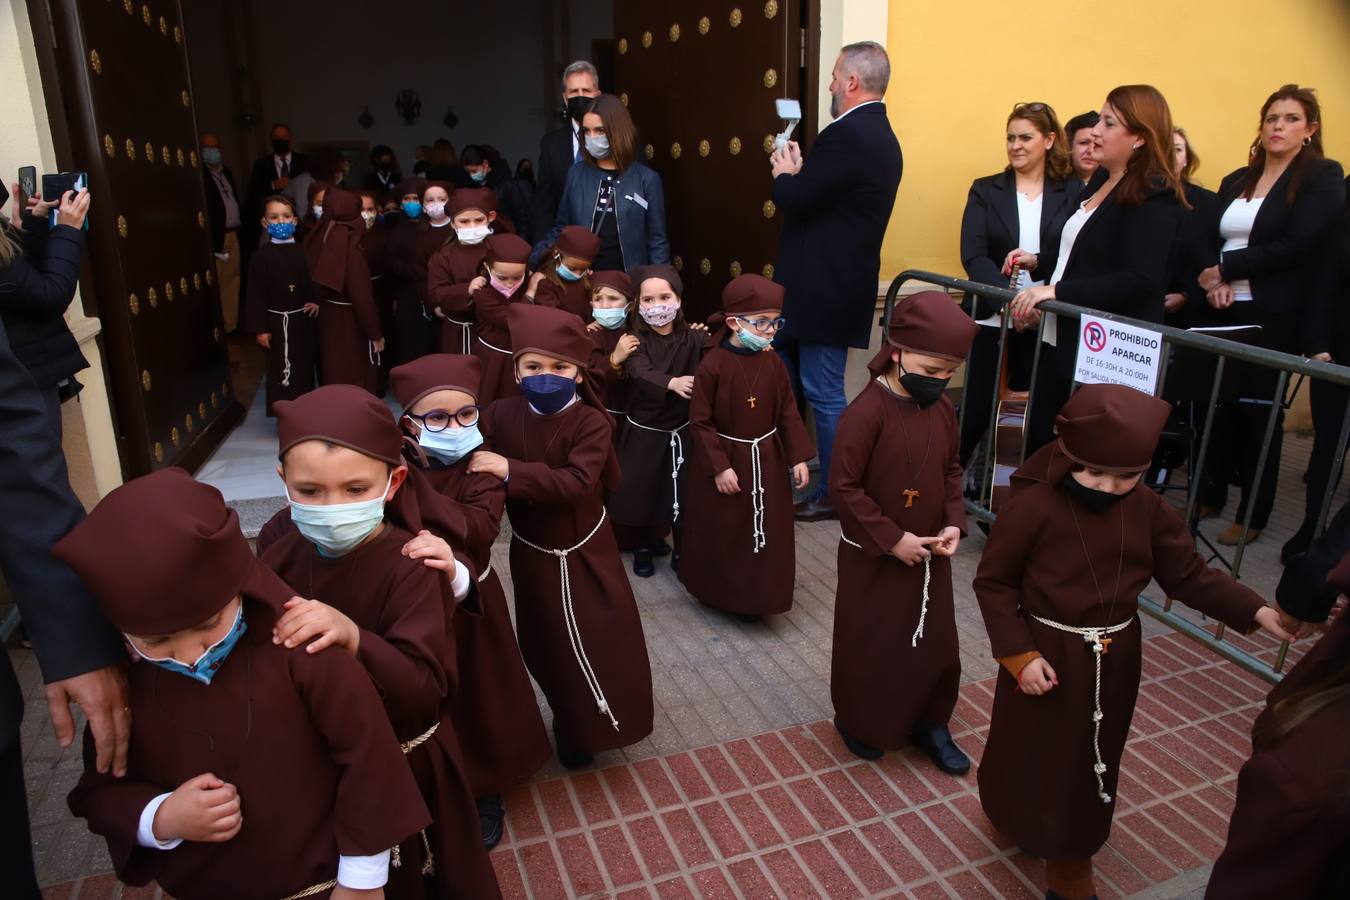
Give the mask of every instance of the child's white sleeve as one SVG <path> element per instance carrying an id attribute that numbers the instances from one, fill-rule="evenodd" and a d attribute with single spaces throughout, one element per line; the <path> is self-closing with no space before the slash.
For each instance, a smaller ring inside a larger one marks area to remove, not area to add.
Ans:
<path id="1" fill-rule="evenodd" d="M 160 841 L 153 832 L 153 823 L 158 810 L 172 794 L 166 792 L 158 795 L 146 805 L 140 817 L 137 835 L 137 841 L 140 846 L 147 848 L 166 850 L 173 849 L 182 843 L 182 839 L 176 839 L 169 841 Z"/>
<path id="2" fill-rule="evenodd" d="M 383 887 L 387 882 L 391 852 L 387 850 L 370 856 L 340 856 L 336 878 L 340 886 L 356 890 L 368 890 Z"/>
<path id="3" fill-rule="evenodd" d="M 462 602 L 469 592 L 472 585 L 472 581 L 468 567 L 461 562 L 457 562 L 455 574 L 451 582 L 451 590 L 456 603 Z"/>

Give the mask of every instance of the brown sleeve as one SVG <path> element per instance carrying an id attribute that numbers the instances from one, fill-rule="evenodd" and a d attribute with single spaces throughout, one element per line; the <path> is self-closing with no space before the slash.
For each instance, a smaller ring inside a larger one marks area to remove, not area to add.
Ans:
<path id="1" fill-rule="evenodd" d="M 718 378 L 713 356 L 705 359 L 696 372 L 693 391 L 690 402 L 690 423 L 691 433 L 696 445 L 708 461 L 712 472 L 716 475 L 731 467 L 730 457 L 717 434 L 717 428 L 714 418 L 714 407 L 718 385 Z"/>
<path id="2" fill-rule="evenodd" d="M 348 251 L 347 258 L 347 266 L 346 293 L 362 331 L 369 341 L 378 341 L 384 337 L 378 311 L 373 298 L 369 267 L 363 253 Z"/>
<path id="3" fill-rule="evenodd" d="M 1035 650 L 1035 644 L 1028 623 L 1021 610 L 1022 585 L 1023 577 L 1037 550 L 1037 536 L 1043 528 L 1035 509 L 1036 493 L 1028 489 L 1010 499 L 1002 508 L 989 536 L 978 566 L 973 585 L 990 640 L 992 654 L 997 660 Z"/>
<path id="4" fill-rule="evenodd" d="M 1154 576 L 1167 595 L 1243 633 L 1249 633 L 1257 628 L 1254 615 L 1266 602 L 1253 591 L 1217 569 L 1209 567 L 1195 549 L 1194 541 L 1182 520 L 1159 496 L 1154 495 L 1155 503 L 1151 529 Z"/>
<path id="5" fill-rule="evenodd" d="M 625 376 L 633 383 L 634 388 L 658 400 L 664 398 L 669 389 L 669 383 L 673 376 L 669 373 L 656 368 L 651 362 L 648 343 L 639 334 L 639 346 L 625 362 L 624 369 Z"/>
<path id="6" fill-rule="evenodd" d="M 165 851 L 140 847 L 138 843 L 139 820 L 145 806 L 158 795 L 174 790 L 177 785 L 155 784 L 148 780 L 148 773 L 140 773 L 132 769 L 122 778 L 115 778 L 111 773 L 99 774 L 94 765 L 96 755 L 93 738 L 87 726 L 83 737 L 85 771 L 68 798 L 68 805 L 75 816 L 86 819 L 89 830 L 105 839 L 114 868 L 120 879 L 129 884 L 145 884 L 158 875 L 155 863 Z"/>
<path id="7" fill-rule="evenodd" d="M 507 495 L 513 498 L 548 503 L 570 503 L 591 495 L 600 485 L 611 449 L 612 431 L 605 417 L 594 410 L 588 410 L 595 415 L 587 415 L 572 437 L 566 463 L 557 469 L 543 461 L 527 461 L 509 459 L 509 478 L 506 483 Z"/>
<path id="8" fill-rule="evenodd" d="M 967 517 L 964 493 L 964 471 L 960 463 L 960 436 L 955 411 L 948 399 L 944 398 L 941 407 L 948 438 L 948 446 L 952 449 L 947 464 L 945 481 L 944 526 L 956 527 L 964 538 L 967 532 Z"/>
<path id="9" fill-rule="evenodd" d="M 536 305 L 558 308 L 562 307 L 563 290 L 559 287 L 546 276 L 540 282 L 535 294 L 534 301 Z M 527 274 L 527 282 L 529 277 Z"/>
<path id="10" fill-rule="evenodd" d="M 872 403 L 856 401 L 845 410 L 837 429 L 828 480 L 830 492 L 839 518 L 842 532 L 862 547 L 863 551 L 874 557 L 887 557 L 906 532 L 883 511 L 880 505 L 866 492 L 864 481 L 869 463 L 881 438 L 882 419 L 878 416 Z"/>
<path id="11" fill-rule="evenodd" d="M 242 327 L 245 332 L 253 334 L 270 333 L 270 324 L 268 320 L 268 304 L 267 279 L 268 270 L 265 253 L 254 253 L 249 262 L 246 295 L 244 299 L 242 317 Z"/>
<path id="12" fill-rule="evenodd" d="M 498 326 L 503 330 L 507 330 L 507 310 L 511 302 L 490 284 L 482 287 L 472 294 L 472 303 L 479 321 Z"/>
<path id="13" fill-rule="evenodd" d="M 456 282 L 450 261 L 449 244 L 436 252 L 428 262 L 425 305 L 430 310 L 439 308 L 446 313 L 462 313 L 468 310 L 470 303 L 470 296 L 467 283 Z"/>
<path id="14" fill-rule="evenodd" d="M 1001 665 L 1013 676 L 1014 680 L 1020 681 L 1020 673 L 1030 662 L 1043 656 L 1037 651 L 1032 650 L 1023 653 L 997 658 L 997 662 Z"/>
<path id="15" fill-rule="evenodd" d="M 457 501 L 463 512 L 467 523 L 466 539 L 469 547 L 475 549 L 490 548 L 500 532 L 506 493 L 505 484 L 494 476 L 484 473 L 469 476 Z"/>

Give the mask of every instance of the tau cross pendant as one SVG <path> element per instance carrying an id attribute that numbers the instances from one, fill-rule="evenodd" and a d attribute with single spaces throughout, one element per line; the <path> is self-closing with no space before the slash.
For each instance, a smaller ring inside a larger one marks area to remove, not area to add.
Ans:
<path id="1" fill-rule="evenodd" d="M 288 284 L 288 289 L 290 293 L 294 293 L 295 289 L 295 284 Z"/>
<path id="2" fill-rule="evenodd" d="M 906 499 L 904 508 L 912 508 L 914 499 L 920 496 L 920 491 L 915 489 L 906 489 L 901 492 Z"/>
<path id="3" fill-rule="evenodd" d="M 1113 639 L 1108 637 L 1104 637 L 1099 639 L 1098 643 L 1101 645 L 1101 652 L 1104 656 L 1109 653 L 1109 646 L 1113 641 Z"/>
<path id="4" fill-rule="evenodd" d="M 756 405 L 757 397 L 752 395 L 747 397 L 747 402 L 750 408 L 754 409 Z"/>

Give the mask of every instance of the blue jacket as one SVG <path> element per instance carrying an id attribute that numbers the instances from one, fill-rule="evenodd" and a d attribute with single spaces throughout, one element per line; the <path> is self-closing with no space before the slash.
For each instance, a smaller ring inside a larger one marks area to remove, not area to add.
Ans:
<path id="1" fill-rule="evenodd" d="M 588 162 L 578 162 L 568 171 L 564 190 L 555 222 L 546 237 L 536 245 L 529 261 L 534 268 L 565 226 L 576 224 L 590 229 L 601 183 L 605 174 L 614 174 L 618 213 L 619 240 L 626 268 L 648 264 L 669 264 L 671 258 L 667 235 L 662 181 L 657 173 L 640 162 L 634 162 L 623 173 L 609 173 Z"/>
<path id="2" fill-rule="evenodd" d="M 773 180 L 772 197 L 784 217 L 773 279 L 786 289 L 784 334 L 799 340 L 843 347 L 866 347 L 874 324 L 882 241 L 892 212 L 902 172 L 902 158 L 898 141 L 890 126 L 884 104 L 879 102 L 858 107 L 820 131 L 796 175 L 781 175 Z"/>

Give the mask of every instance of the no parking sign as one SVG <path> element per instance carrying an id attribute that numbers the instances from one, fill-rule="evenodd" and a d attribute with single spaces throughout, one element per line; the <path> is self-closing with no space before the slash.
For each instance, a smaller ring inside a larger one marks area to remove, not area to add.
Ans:
<path id="1" fill-rule="evenodd" d="M 1164 342 L 1160 333 L 1096 317 L 1083 315 L 1080 321 L 1080 337 L 1075 369 L 1075 380 L 1082 384 L 1098 383 L 1126 385 L 1148 394 L 1155 394 Z"/>

